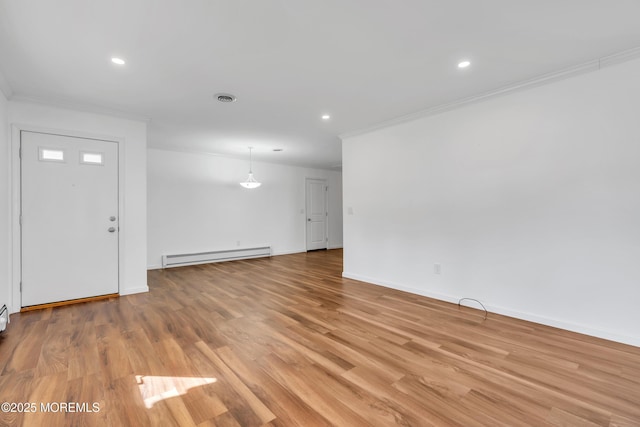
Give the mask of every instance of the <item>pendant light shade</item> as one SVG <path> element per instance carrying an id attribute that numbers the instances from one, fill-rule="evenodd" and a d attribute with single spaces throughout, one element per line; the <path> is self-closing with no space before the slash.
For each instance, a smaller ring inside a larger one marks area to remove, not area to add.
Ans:
<path id="1" fill-rule="evenodd" d="M 239 184 L 245 188 L 252 189 L 259 187 L 261 184 L 260 182 L 256 181 L 253 175 L 252 170 L 252 147 L 249 147 L 250 155 L 250 168 L 247 180 Z"/>
<path id="2" fill-rule="evenodd" d="M 246 181 L 239 183 L 244 187 L 250 189 L 256 188 L 260 186 L 261 184 L 262 183 L 256 181 L 253 176 L 253 173 L 249 173 L 248 177 Z"/>

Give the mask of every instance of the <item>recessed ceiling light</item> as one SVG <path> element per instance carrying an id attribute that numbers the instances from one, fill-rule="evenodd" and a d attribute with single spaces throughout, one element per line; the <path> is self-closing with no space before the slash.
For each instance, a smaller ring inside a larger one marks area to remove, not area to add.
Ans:
<path id="1" fill-rule="evenodd" d="M 218 101 L 225 103 L 229 103 L 234 102 L 238 99 L 233 95 L 228 93 L 219 93 L 214 95 Z"/>
<path id="2" fill-rule="evenodd" d="M 458 63 L 458 68 L 466 68 L 471 65 L 470 61 L 465 60 Z"/>
<path id="3" fill-rule="evenodd" d="M 115 57 L 112 57 L 111 60 L 114 64 L 120 65 L 124 65 L 125 63 L 125 61 L 123 59 Z"/>
<path id="4" fill-rule="evenodd" d="M 325 114 L 320 117 L 324 120 L 328 120 L 330 119 L 330 115 L 326 114 Z"/>

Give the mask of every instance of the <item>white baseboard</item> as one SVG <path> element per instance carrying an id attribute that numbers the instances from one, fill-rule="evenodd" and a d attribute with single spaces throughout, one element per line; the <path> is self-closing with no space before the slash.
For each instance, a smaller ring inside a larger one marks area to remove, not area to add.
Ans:
<path id="1" fill-rule="evenodd" d="M 585 325 L 574 323 L 537 315 L 532 313 L 518 311 L 502 307 L 484 304 L 486 308 L 489 312 L 541 324 L 595 337 L 630 345 L 640 347 L 640 336 L 631 336 L 619 334 L 615 332 L 602 330 Z M 422 289 L 418 289 L 369 277 L 343 271 L 342 276 L 346 278 L 352 279 L 407 292 L 455 304 L 463 297 L 437 293 Z"/>
<path id="2" fill-rule="evenodd" d="M 162 265 L 158 264 L 152 264 L 154 265 L 149 265 L 147 266 L 147 270 L 153 270 L 162 269 Z"/>
<path id="3" fill-rule="evenodd" d="M 122 296 L 140 293 L 144 293 L 149 292 L 149 290 L 148 286 L 143 286 L 145 287 L 130 288 L 121 290 L 118 294 Z"/>
<path id="4" fill-rule="evenodd" d="M 498 306 L 486 305 L 487 310 L 494 313 L 516 318 L 544 325 L 558 328 L 582 334 L 604 339 L 634 346 L 640 347 L 640 337 L 636 337 L 619 334 L 615 332 L 602 330 L 585 325 L 569 322 L 547 317 L 540 316 L 532 313 L 518 311 Z"/>
<path id="5" fill-rule="evenodd" d="M 457 304 L 460 298 L 450 295 L 431 292 L 422 289 L 418 289 L 385 281 L 378 280 L 374 278 L 346 272 L 342 272 L 342 277 L 365 282 L 389 288 L 407 292 L 443 301 Z"/>
<path id="6" fill-rule="evenodd" d="M 300 250 L 294 250 L 282 251 L 272 252 L 271 256 L 289 255 L 291 254 L 302 253 L 307 251 L 303 249 L 298 249 Z"/>

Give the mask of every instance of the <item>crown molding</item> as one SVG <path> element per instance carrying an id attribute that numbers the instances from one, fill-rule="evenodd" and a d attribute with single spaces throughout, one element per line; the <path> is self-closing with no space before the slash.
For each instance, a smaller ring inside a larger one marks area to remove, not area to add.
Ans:
<path id="1" fill-rule="evenodd" d="M 637 47 L 566 68 L 485 92 L 448 103 L 442 104 L 379 123 L 369 127 L 340 134 L 339 138 L 343 139 L 361 135 L 392 126 L 422 118 L 435 115 L 494 98 L 563 80 L 575 76 L 598 70 L 610 66 L 636 59 L 640 57 L 640 47 Z"/>
<path id="2" fill-rule="evenodd" d="M 90 104 L 79 103 L 69 100 L 35 97 L 20 95 L 13 95 L 11 101 L 30 103 L 44 105 L 78 111 L 106 115 L 131 120 L 146 122 L 150 122 L 152 118 L 145 116 L 126 112 L 118 110 L 114 110 Z"/>
<path id="3" fill-rule="evenodd" d="M 636 59 L 640 57 L 640 47 L 634 48 L 618 52 L 611 55 L 600 57 L 599 62 L 600 68 L 604 68 L 610 66 L 621 63 Z"/>
<path id="4" fill-rule="evenodd" d="M 13 92 L 10 86 L 1 71 L 0 74 L 0 90 L 4 95 L 7 100 L 11 100 L 13 96 Z"/>

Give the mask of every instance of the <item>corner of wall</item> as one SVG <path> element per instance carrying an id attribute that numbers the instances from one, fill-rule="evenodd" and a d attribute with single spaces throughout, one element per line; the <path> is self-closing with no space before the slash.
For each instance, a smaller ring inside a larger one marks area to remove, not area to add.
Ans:
<path id="1" fill-rule="evenodd" d="M 10 128 L 8 122 L 8 101 L 5 96 L 6 92 L 4 88 L 0 94 L 0 172 L 0 205 L 0 306 L 5 303 L 10 313 L 14 312 L 10 299 L 11 295 L 11 235 L 10 212 L 11 207 L 9 186 L 11 169 L 10 164 Z M 5 80 L 0 74 L 0 82 Z"/>
<path id="2" fill-rule="evenodd" d="M 640 314 L 634 304 L 640 296 L 637 256 L 640 174 L 636 164 L 640 154 L 637 112 L 640 108 L 640 87 L 637 83 L 640 63 L 637 59 L 451 110 L 343 139 L 345 229 L 345 276 L 382 284 L 420 294 L 425 294 L 402 285 L 424 283 L 426 274 L 434 274 L 430 267 L 446 259 L 447 283 L 435 279 L 424 285 L 432 290 L 464 295 L 471 290 L 493 306 L 494 312 L 638 346 Z M 422 183 L 418 191 L 411 189 L 417 180 Z M 359 154 L 366 148 L 366 159 Z"/>

